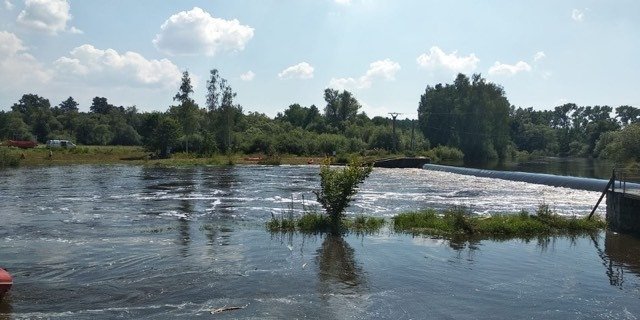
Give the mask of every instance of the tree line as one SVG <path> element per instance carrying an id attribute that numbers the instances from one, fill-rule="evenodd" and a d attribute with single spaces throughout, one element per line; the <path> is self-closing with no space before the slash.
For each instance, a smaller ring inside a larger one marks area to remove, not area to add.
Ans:
<path id="1" fill-rule="evenodd" d="M 484 162 L 490 160 L 515 157 L 519 154 L 530 155 L 571 157 L 596 157 L 610 159 L 620 163 L 640 161 L 640 109 L 626 105 L 613 108 L 609 106 L 581 106 L 571 103 L 564 104 L 548 110 L 537 110 L 510 105 L 501 86 L 488 82 L 478 74 L 474 74 L 471 79 L 460 73 L 452 84 L 428 86 L 421 96 L 418 109 L 420 127 L 432 145 L 444 145 L 460 149 L 464 154 L 465 162 Z"/>
<path id="2" fill-rule="evenodd" d="M 433 155 L 433 150 L 456 150 L 467 163 L 509 158 L 521 154 L 610 158 L 619 162 L 640 160 L 640 109 L 630 106 L 620 106 L 614 109 L 608 106 L 579 106 L 568 103 L 546 111 L 511 106 L 501 86 L 486 81 L 478 73 L 468 77 L 460 73 L 452 83 L 427 86 L 418 103 L 418 120 L 397 120 L 394 128 L 390 117 L 370 117 L 361 111 L 361 105 L 352 93 L 328 88 L 324 92 L 325 105 L 321 109 L 314 105 L 291 104 L 272 118 L 258 112 L 246 112 L 235 100 L 237 94 L 216 68 L 209 73 L 205 106 L 201 107 L 192 97 L 193 90 L 189 73 L 184 71 L 181 83 L 173 99 L 174 103 L 163 112 L 141 112 L 134 106 L 114 106 L 104 97 L 94 97 L 88 113 L 79 111 L 78 104 L 71 96 L 53 107 L 47 98 L 25 93 L 8 111 L 0 111 L 0 139 L 36 140 L 42 143 L 49 139 L 67 139 L 83 145 L 141 145 L 163 158 L 171 152 L 185 152 L 204 156 L 220 153 L 318 155 L 359 153 L 364 155 L 396 153 Z"/>

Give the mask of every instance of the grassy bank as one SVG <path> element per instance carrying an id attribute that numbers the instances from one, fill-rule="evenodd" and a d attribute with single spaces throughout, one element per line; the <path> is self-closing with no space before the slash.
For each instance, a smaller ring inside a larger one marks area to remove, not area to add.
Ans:
<path id="1" fill-rule="evenodd" d="M 484 217 L 472 215 L 463 208 L 451 208 L 440 212 L 430 209 L 417 212 L 403 213 L 393 217 L 393 227 L 396 232 L 403 232 L 444 236 L 457 236 L 461 235 L 470 236 L 500 238 L 523 237 L 563 234 L 573 234 L 591 232 L 606 228 L 606 223 L 597 217 L 589 220 L 584 217 L 568 217 L 557 215 L 546 205 L 541 205 L 535 214 L 530 214 L 525 211 L 515 214 L 500 214 Z"/>
<path id="2" fill-rule="evenodd" d="M 12 147 L 0 146 L 2 152 L 18 159 L 18 166 L 64 165 L 71 164 L 108 164 L 129 162 L 129 159 L 137 159 L 141 163 L 148 154 L 143 148 L 139 147 L 115 146 L 81 146 L 71 149 L 55 149 L 51 150 L 43 146 L 30 149 L 20 149 Z"/>
<path id="3" fill-rule="evenodd" d="M 234 154 L 230 155 L 218 154 L 210 156 L 199 156 L 195 154 L 175 153 L 168 159 L 152 159 L 150 152 L 139 146 L 81 146 L 71 149 L 57 149 L 50 150 L 44 146 L 40 146 L 30 149 L 21 149 L 13 147 L 0 146 L 0 167 L 35 166 L 90 164 L 128 164 L 176 166 L 247 164 L 275 165 L 286 164 L 296 165 L 309 164 L 322 164 L 324 157 L 307 157 L 287 155 L 277 156 L 266 156 L 261 154 L 251 155 Z"/>

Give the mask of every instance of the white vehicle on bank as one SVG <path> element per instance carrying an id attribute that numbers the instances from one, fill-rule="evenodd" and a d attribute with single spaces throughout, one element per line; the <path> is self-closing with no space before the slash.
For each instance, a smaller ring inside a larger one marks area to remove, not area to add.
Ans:
<path id="1" fill-rule="evenodd" d="M 48 140 L 46 144 L 48 148 L 75 148 L 76 146 L 75 144 L 68 140 Z"/>

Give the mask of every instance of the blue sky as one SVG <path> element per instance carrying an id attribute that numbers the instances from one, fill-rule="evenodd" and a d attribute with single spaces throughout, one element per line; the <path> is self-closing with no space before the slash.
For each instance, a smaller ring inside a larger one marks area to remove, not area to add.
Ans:
<path id="1" fill-rule="evenodd" d="M 194 100 L 204 107 L 206 81 L 211 68 L 217 68 L 237 93 L 237 102 L 247 111 L 256 111 L 272 116 L 294 103 L 324 107 L 323 92 L 325 88 L 344 89 L 353 92 L 369 116 L 398 112 L 415 119 L 418 102 L 427 85 L 451 83 L 457 73 L 480 73 L 487 79 L 504 87 L 508 99 L 514 106 L 547 109 L 570 101 L 581 105 L 640 106 L 640 0 L 517 1 L 339 0 L 235 0 L 231 1 L 83 0 L 0 0 L 0 109 L 7 110 L 26 93 L 34 93 L 49 99 L 54 106 L 72 95 L 80 104 L 80 109 L 87 112 L 94 96 L 106 97 L 111 104 L 136 107 L 143 111 L 167 111 L 178 88 L 181 72 L 188 69 L 195 85 Z"/>

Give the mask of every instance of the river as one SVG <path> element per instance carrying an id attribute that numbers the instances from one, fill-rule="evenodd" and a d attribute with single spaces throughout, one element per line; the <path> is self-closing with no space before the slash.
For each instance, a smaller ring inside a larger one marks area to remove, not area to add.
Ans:
<path id="1" fill-rule="evenodd" d="M 211 310 L 223 307 L 242 307 L 215 314 L 216 318 L 280 319 L 284 318 L 353 319 L 385 318 L 390 319 L 440 318 L 463 319 L 521 318 L 565 319 L 570 318 L 635 319 L 640 316 L 640 244 L 637 239 L 603 232 L 594 237 L 552 238 L 500 241 L 458 242 L 399 234 L 386 229 L 375 235 L 333 237 L 329 236 L 273 235 L 265 231 L 264 223 L 273 216 L 319 209 L 312 193 L 319 186 L 318 166 L 251 166 L 172 168 L 133 166 L 64 166 L 0 170 L 0 263 L 14 275 L 14 288 L 0 305 L 0 319 L 91 319 L 134 318 L 138 319 L 211 318 Z M 417 169 L 375 169 L 362 187 L 348 213 L 390 217 L 399 212 L 427 207 L 444 208 L 460 204 L 479 214 L 525 210 L 532 212 L 543 202 L 562 215 L 587 215 L 599 193 Z"/>

